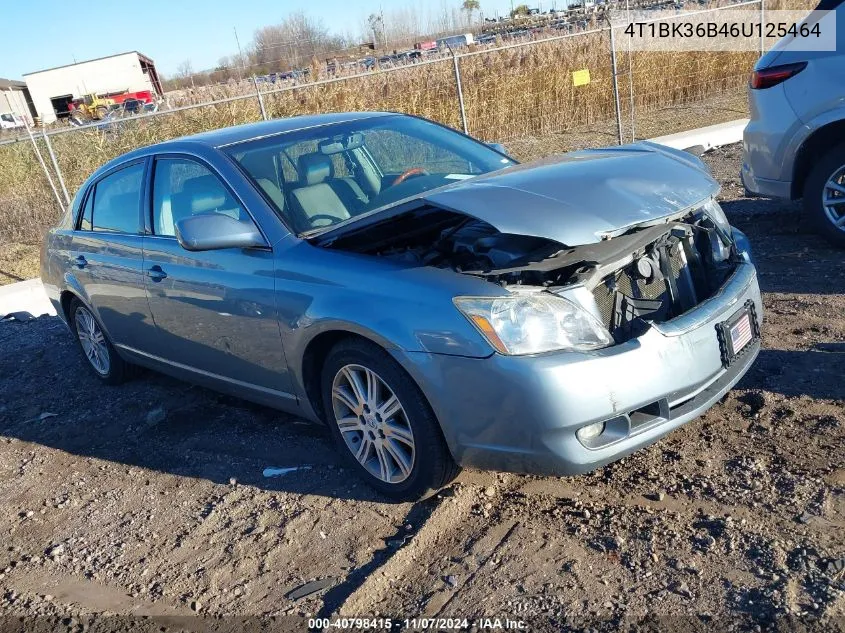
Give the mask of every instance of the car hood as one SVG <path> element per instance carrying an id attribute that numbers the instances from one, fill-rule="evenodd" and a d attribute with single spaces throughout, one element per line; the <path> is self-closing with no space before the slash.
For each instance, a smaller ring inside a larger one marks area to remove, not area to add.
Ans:
<path id="1" fill-rule="evenodd" d="M 701 160 L 691 154 L 648 142 L 642 142 L 621 147 L 579 151 L 508 168 L 424 193 L 419 197 L 431 204 L 483 220 L 501 232 L 542 237 L 570 246 L 597 242 L 628 227 L 673 215 L 718 193 L 719 187 Z"/>

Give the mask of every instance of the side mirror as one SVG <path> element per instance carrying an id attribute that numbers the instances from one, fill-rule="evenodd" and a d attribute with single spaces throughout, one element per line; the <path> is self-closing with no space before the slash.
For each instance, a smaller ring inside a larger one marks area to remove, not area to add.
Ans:
<path id="1" fill-rule="evenodd" d="M 175 231 L 178 242 L 187 251 L 202 251 L 232 248 L 256 248 L 267 247 L 267 243 L 255 225 L 250 221 L 239 221 L 227 215 L 216 213 L 208 213 L 184 218 L 178 221 L 175 226 Z"/>
<path id="2" fill-rule="evenodd" d="M 510 156 L 509 155 L 504 145 L 500 143 L 496 143 L 490 142 L 492 143 L 486 143 L 489 147 L 502 154 L 506 156 Z"/>

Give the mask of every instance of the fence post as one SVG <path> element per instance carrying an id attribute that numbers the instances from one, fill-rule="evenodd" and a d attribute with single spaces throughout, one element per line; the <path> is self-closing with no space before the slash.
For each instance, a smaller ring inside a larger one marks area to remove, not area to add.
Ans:
<path id="1" fill-rule="evenodd" d="M 450 53 L 453 59 L 454 72 L 458 97 L 459 101 L 460 114 L 464 133 L 468 134 L 468 128 L 466 112 L 462 88 L 462 84 L 458 57 L 453 49 L 447 45 Z"/>
<path id="2" fill-rule="evenodd" d="M 611 63 L 612 62 L 613 89 L 614 95 L 618 137 L 618 142 L 620 146 L 624 143 L 621 119 L 621 108 L 619 92 L 617 68 L 617 64 L 614 29 L 611 22 L 610 27 Z"/>
<path id="3" fill-rule="evenodd" d="M 634 70 L 631 38 L 627 38 L 628 75 L 629 77 L 629 101 L 631 128 L 631 143 L 636 142 L 635 119 L 635 105 L 634 82 L 633 74 Z M 626 12 L 627 24 L 632 24 L 632 19 L 630 13 L 630 2 L 626 0 Z"/>
<path id="4" fill-rule="evenodd" d="M 253 75 L 253 80 L 259 105 L 262 118 L 266 122 L 268 119 L 260 90 L 258 86 L 257 79 L 255 75 Z"/>
<path id="5" fill-rule="evenodd" d="M 70 205 L 70 197 L 59 165 L 50 140 L 45 128 L 42 126 L 42 135 L 54 168 L 67 205 Z"/>
<path id="6" fill-rule="evenodd" d="M 37 158 L 44 172 L 50 186 L 59 205 L 60 212 L 64 213 L 65 207 L 55 185 L 52 177 L 49 172 L 48 168 L 38 147 L 34 136 L 32 133 L 29 123 L 25 119 L 26 128 L 34 149 Z"/>

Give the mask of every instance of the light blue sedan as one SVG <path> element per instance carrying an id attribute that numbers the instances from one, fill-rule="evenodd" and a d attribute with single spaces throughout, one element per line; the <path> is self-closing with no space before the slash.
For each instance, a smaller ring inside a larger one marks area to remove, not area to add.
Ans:
<path id="1" fill-rule="evenodd" d="M 107 163 L 83 184 L 63 219 L 45 238 L 41 275 L 51 301 L 74 333 L 93 373 L 108 384 L 120 383 L 138 364 L 327 424 L 356 471 L 378 490 L 395 498 L 418 498 L 448 483 L 462 466 L 564 475 L 588 471 L 649 444 L 705 411 L 742 377 L 759 351 L 762 305 L 746 239 L 729 225 L 715 198 L 719 188 L 699 158 L 649 143 L 574 153 L 520 166 L 503 152 L 440 125 L 414 117 L 385 113 L 347 113 L 277 120 L 201 134 L 137 150 Z"/>

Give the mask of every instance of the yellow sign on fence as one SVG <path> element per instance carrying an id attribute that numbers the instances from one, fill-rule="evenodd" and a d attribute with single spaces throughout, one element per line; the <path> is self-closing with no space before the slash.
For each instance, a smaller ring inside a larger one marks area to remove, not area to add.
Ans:
<path id="1" fill-rule="evenodd" d="M 572 74 L 573 85 L 577 87 L 578 86 L 589 84 L 591 82 L 589 69 L 581 69 L 583 70 L 574 71 Z"/>

